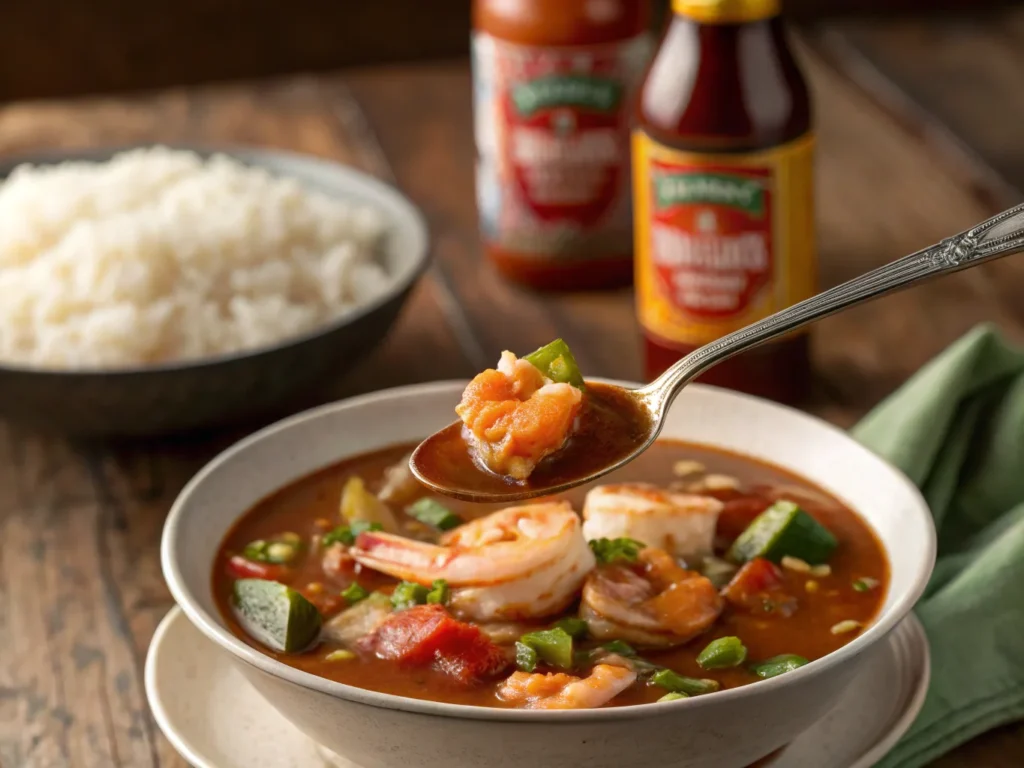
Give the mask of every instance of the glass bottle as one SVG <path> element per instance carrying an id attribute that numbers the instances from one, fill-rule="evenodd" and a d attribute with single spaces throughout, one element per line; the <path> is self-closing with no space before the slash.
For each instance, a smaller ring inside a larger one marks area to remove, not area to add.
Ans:
<path id="1" fill-rule="evenodd" d="M 646 374 L 652 379 L 691 350 L 812 295 L 817 287 L 813 203 L 813 136 L 808 88 L 785 36 L 778 0 L 673 0 L 671 18 L 638 94 L 633 145 L 637 312 L 645 337 Z M 701 380 L 783 401 L 802 399 L 810 379 L 808 336 L 802 332 L 738 356 L 711 369 Z"/>
<path id="2" fill-rule="evenodd" d="M 586 289 L 629 284 L 632 278 L 632 228 L 629 136 L 632 100 L 650 52 L 648 0 L 475 0 L 473 7 L 473 42 L 474 108 L 477 151 L 477 194 L 482 236 L 487 257 L 507 279 L 538 289 Z"/>

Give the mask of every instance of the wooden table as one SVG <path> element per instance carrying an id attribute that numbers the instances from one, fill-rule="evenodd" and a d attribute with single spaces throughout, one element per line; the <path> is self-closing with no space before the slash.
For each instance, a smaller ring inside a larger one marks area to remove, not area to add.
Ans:
<path id="1" fill-rule="evenodd" d="M 391 336 L 336 387 L 338 397 L 404 383 L 468 376 L 495 361 L 501 349 L 529 350 L 559 334 L 568 339 L 586 371 L 635 380 L 641 371 L 630 291 L 543 297 L 508 286 L 481 262 L 474 203 L 469 77 L 466 62 L 458 61 L 112 98 L 10 105 L 0 109 L 0 151 L 150 141 L 227 141 L 272 145 L 336 158 L 394 182 L 424 208 L 432 230 L 435 261 Z M 160 572 L 157 547 L 167 508 L 189 476 L 239 434 L 222 434 L 130 445 L 98 445 L 45 437 L 0 424 L 0 760 L 4 768 L 183 766 L 148 714 L 141 669 L 153 628 L 172 605 Z M 991 214 L 1002 200 L 978 180 L 984 173 L 922 140 L 924 124 L 884 106 L 845 67 L 830 29 L 804 33 L 801 49 L 818 99 L 820 142 L 818 189 L 822 284 L 831 285 L 953 233 Z M 1024 343 L 1024 260 L 996 262 L 821 322 L 813 343 L 818 376 L 811 411 L 847 427 L 941 349 L 979 321 L 996 322 L 1015 341 Z M 937 763 L 942 766 L 1019 766 L 1024 752 L 1024 726 L 1011 726 L 983 736 Z"/>

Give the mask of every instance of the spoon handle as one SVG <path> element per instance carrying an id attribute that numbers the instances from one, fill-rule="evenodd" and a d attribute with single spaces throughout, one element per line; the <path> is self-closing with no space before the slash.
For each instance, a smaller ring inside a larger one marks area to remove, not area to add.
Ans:
<path id="1" fill-rule="evenodd" d="M 1024 204 L 1001 213 L 959 234 L 823 292 L 703 346 L 681 359 L 653 382 L 639 390 L 652 407 L 662 411 L 667 408 L 684 385 L 707 369 L 739 353 L 847 308 L 908 287 L 928 279 L 965 269 L 987 261 L 1024 251 Z"/>

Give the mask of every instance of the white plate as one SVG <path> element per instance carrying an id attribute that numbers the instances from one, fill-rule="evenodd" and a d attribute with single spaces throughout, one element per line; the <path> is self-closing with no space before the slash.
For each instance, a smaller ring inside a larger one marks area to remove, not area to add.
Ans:
<path id="1" fill-rule="evenodd" d="M 275 711 L 246 681 L 229 658 L 192 625 L 177 606 L 159 624 L 149 649 L 144 673 L 148 700 L 158 725 L 179 753 L 197 768 L 314 768 L 323 767 L 358 768 L 353 763 L 328 755 Z M 902 621 L 879 647 L 838 705 L 784 750 L 770 768 L 868 768 L 878 761 L 907 730 L 922 706 L 930 675 L 929 648 L 922 626 L 912 614 Z"/>

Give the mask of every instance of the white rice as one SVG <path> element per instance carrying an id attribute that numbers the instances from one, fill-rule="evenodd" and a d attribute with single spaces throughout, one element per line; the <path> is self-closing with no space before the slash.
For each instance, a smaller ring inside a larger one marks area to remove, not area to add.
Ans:
<path id="1" fill-rule="evenodd" d="M 376 259 L 386 224 L 377 210 L 310 191 L 298 184 L 219 155 L 205 161 L 194 153 L 155 148 L 126 152 L 105 163 L 68 163 L 47 167 L 21 166 L 0 187 L 0 362 L 51 368 L 114 368 L 198 358 L 268 345 L 313 329 L 385 292 L 391 281 Z"/>

